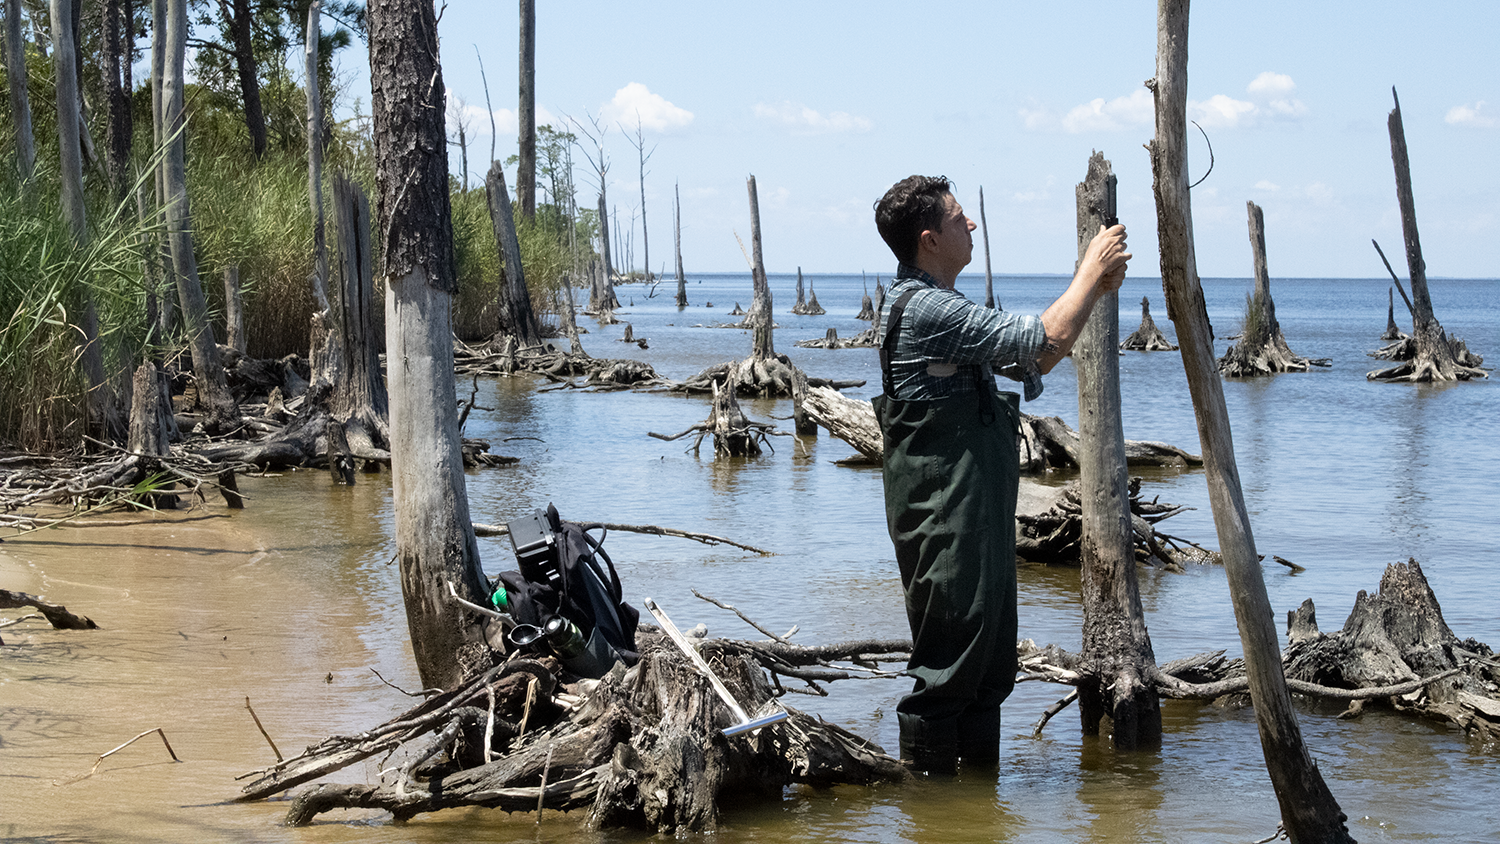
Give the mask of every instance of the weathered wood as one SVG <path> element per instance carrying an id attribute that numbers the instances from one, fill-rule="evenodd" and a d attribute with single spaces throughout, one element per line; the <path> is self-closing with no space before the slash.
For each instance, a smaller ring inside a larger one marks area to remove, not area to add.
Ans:
<path id="1" fill-rule="evenodd" d="M 1312 359 L 1300 356 L 1290 350 L 1276 318 L 1274 302 L 1270 292 L 1266 256 L 1263 211 L 1252 200 L 1247 205 L 1249 236 L 1252 252 L 1254 275 L 1254 289 L 1246 304 L 1246 314 L 1240 337 L 1218 361 L 1219 372 L 1228 377 L 1249 377 L 1285 372 L 1305 372 L 1311 366 L 1329 366 L 1329 359 Z"/>
<path id="2" fill-rule="evenodd" d="M 680 189 L 678 184 L 674 182 L 674 225 L 675 259 L 677 290 L 675 301 L 679 309 L 687 307 L 686 280 L 683 265 L 681 249 L 681 222 Z"/>
<path id="3" fill-rule="evenodd" d="M 827 310 L 823 308 L 818 301 L 815 288 L 815 282 L 809 280 L 809 300 L 806 306 L 804 313 L 808 315 L 825 315 Z"/>
<path id="4" fill-rule="evenodd" d="M 1398 98 L 1394 86 L 1392 92 L 1395 105 L 1388 117 L 1388 129 L 1411 288 L 1413 358 L 1401 366 L 1367 373 L 1368 380 L 1419 382 L 1466 380 L 1489 377 L 1478 365 L 1483 360 L 1474 355 L 1472 362 L 1466 346 L 1462 348 L 1462 359 L 1456 347 L 1459 341 L 1449 339 L 1434 314 L 1428 288 L 1416 219 L 1408 153 Z"/>
<path id="5" fill-rule="evenodd" d="M 1158 746 L 1162 735 L 1159 702 L 1149 678 L 1157 669 L 1135 578 L 1134 538 L 1124 444 L 1119 371 L 1118 294 L 1112 290 L 1098 299 L 1073 350 L 1079 407 L 1081 535 L 1084 676 L 1078 687 L 1081 724 L 1084 735 L 1106 735 L 1117 748 L 1127 750 Z M 1104 155 L 1096 151 L 1089 159 L 1086 177 L 1076 188 L 1078 256 L 1081 263 L 1094 236 L 1116 218 L 1114 176 Z"/>
<path id="6" fill-rule="evenodd" d="M 36 154 L 27 82 L 26 47 L 22 27 L 22 0 L 5 0 L 6 58 L 12 129 L 15 139 L 18 174 L 23 182 L 29 181 L 34 171 Z"/>
<path id="7" fill-rule="evenodd" d="M 803 315 L 806 305 L 806 300 L 803 280 L 800 265 L 797 272 L 796 301 L 791 310 L 793 314 Z"/>
<path id="8" fill-rule="evenodd" d="M 858 451 L 863 458 L 862 463 L 878 465 L 883 461 L 883 442 L 871 402 L 851 399 L 830 388 L 824 387 L 811 387 L 808 391 L 804 406 L 810 417 L 818 424 L 828 429 L 831 434 L 847 443 Z"/>
<path id="9" fill-rule="evenodd" d="M 166 220 L 180 304 L 194 371 L 198 401 L 205 414 L 203 423 L 205 431 L 212 433 L 227 431 L 239 423 L 239 411 L 229 389 L 203 294 L 194 247 L 185 169 L 184 128 L 186 117 L 184 101 L 185 76 L 184 67 L 187 36 L 187 0 L 168 0 L 166 28 L 156 36 L 165 38 L 162 105 L 163 139 L 165 145 L 164 178 Z"/>
<path id="10" fill-rule="evenodd" d="M 501 253 L 503 274 L 498 286 L 497 301 L 497 314 L 498 326 L 495 337 L 497 345 L 504 337 L 514 338 L 521 349 L 531 349 L 542 344 L 540 328 L 527 289 L 516 225 L 501 163 L 496 161 L 491 164 L 485 181 L 489 212 L 495 238 Z"/>
<path id="11" fill-rule="evenodd" d="M 163 403 L 163 384 L 161 376 L 154 363 L 147 361 L 135 371 L 132 386 L 132 405 L 127 450 L 134 454 L 150 457 L 158 457 L 169 454 L 173 419 L 169 402 Z"/>
<path id="12" fill-rule="evenodd" d="M 1380 339 L 1388 341 L 1393 341 L 1401 339 L 1404 335 L 1400 330 L 1394 319 L 1394 288 L 1388 288 L 1388 317 L 1386 329 L 1382 334 Z"/>
<path id="13" fill-rule="evenodd" d="M 224 273 L 225 314 L 226 330 L 226 347 L 242 356 L 246 353 L 246 339 L 244 327 L 243 300 L 241 283 L 238 264 L 226 266 Z"/>
<path id="14" fill-rule="evenodd" d="M 1140 327 L 1120 344 L 1121 350 L 1152 351 L 1169 351 L 1176 350 L 1177 346 L 1170 343 L 1154 322 L 1149 312 L 1149 298 L 1144 296 L 1141 301 L 1142 311 L 1142 321 Z"/>
<path id="15" fill-rule="evenodd" d="M 27 607 L 32 607 L 38 610 L 54 629 L 82 630 L 87 629 L 98 629 L 98 625 L 88 617 L 69 612 L 64 606 L 49 602 L 39 597 L 22 592 L 0 589 L 0 609 L 13 609 Z"/>
<path id="16" fill-rule="evenodd" d="M 600 256 L 602 263 L 595 285 L 592 290 L 588 311 L 595 313 L 609 313 L 620 306 L 613 288 L 614 271 L 610 251 L 610 231 L 605 189 L 602 184 L 597 205 L 601 245 Z"/>
<path id="17" fill-rule="evenodd" d="M 321 312 L 328 309 L 327 287 L 329 268 L 323 195 L 323 110 L 318 68 L 319 46 L 321 39 L 320 14 L 322 0 L 311 0 L 307 9 L 303 50 L 306 99 L 306 114 L 305 119 L 308 171 L 309 203 L 313 225 L 313 267 L 310 282 L 314 301 Z"/>
<path id="18" fill-rule="evenodd" d="M 985 259 L 985 306 L 992 309 L 997 307 L 993 287 L 990 244 L 988 233 L 983 189 L 980 185 L 979 192 L 979 211 L 981 219 L 981 228 Z"/>
<path id="19" fill-rule="evenodd" d="M 355 454 L 368 455 L 390 448 L 389 397 L 380 362 L 381 343 L 376 333 L 378 304 L 374 288 L 370 238 L 371 226 L 368 200 L 362 188 L 344 173 L 336 173 L 332 180 L 337 272 L 330 289 L 329 322 L 341 357 L 330 400 L 330 415 L 341 424 Z"/>
<path id="20" fill-rule="evenodd" d="M 754 293 L 751 307 L 742 324 L 752 331 L 752 357 L 761 360 L 775 357 L 774 340 L 774 322 L 772 312 L 772 299 L 763 261 L 760 217 L 758 206 L 758 195 L 755 178 L 752 174 L 747 180 L 750 211 L 753 289 Z"/>
<path id="21" fill-rule="evenodd" d="M 1153 92 L 1156 134 L 1148 148 L 1152 164 L 1161 269 L 1169 316 L 1175 324 L 1204 454 L 1213 513 L 1246 662 L 1247 676 L 1265 760 L 1280 807 L 1283 827 L 1294 842 L 1351 842 L 1343 814 L 1304 745 L 1281 668 L 1280 650 L 1239 479 L 1222 384 L 1214 359 L 1211 331 L 1196 266 L 1189 187 L 1186 126 L 1189 0 L 1159 0 L 1157 72 L 1147 87 Z"/>
<path id="22" fill-rule="evenodd" d="M 458 651 L 466 646 L 484 647 L 483 628 L 448 600 L 450 585 L 464 598 L 478 604 L 488 595 L 471 522 L 457 425 L 450 303 L 455 290 L 442 81 L 434 6 L 423 0 L 374 0 L 368 4 L 373 126 L 381 240 L 381 276 L 387 290 L 386 314 L 388 382 L 391 400 L 392 481 L 396 546 L 414 656 L 424 686 L 455 686 L 460 674 Z"/>

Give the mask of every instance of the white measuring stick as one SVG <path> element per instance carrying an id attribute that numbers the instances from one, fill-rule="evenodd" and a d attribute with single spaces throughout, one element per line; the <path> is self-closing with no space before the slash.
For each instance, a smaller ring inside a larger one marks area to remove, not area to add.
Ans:
<path id="1" fill-rule="evenodd" d="M 725 735 L 732 735 L 761 727 L 787 718 L 789 713 L 782 711 L 753 721 L 694 647 L 666 615 L 651 597 L 644 600 L 644 604 L 671 640 L 707 678 L 715 691 L 739 721 L 735 726 L 723 730 Z"/>

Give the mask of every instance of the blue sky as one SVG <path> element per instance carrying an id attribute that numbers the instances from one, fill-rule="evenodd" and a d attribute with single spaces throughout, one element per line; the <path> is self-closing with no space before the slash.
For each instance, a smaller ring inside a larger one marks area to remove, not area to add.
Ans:
<path id="1" fill-rule="evenodd" d="M 1153 136 L 1151 101 L 1142 83 L 1154 74 L 1156 5 L 1148 2 L 1084 3 L 714 2 L 537 0 L 538 123 L 593 115 L 609 123 L 610 201 L 624 220 L 641 205 L 635 153 L 620 125 L 633 131 L 638 114 L 652 155 L 645 182 L 653 270 L 670 270 L 672 184 L 681 185 L 684 261 L 689 273 L 745 270 L 736 235 L 748 241 L 747 175 L 757 176 L 765 257 L 769 272 L 891 272 L 894 262 L 873 228 L 871 205 L 892 182 L 912 173 L 944 174 L 956 181 L 959 200 L 976 220 L 982 185 L 995 273 L 1069 273 L 1075 258 L 1073 189 L 1095 148 L 1111 159 L 1119 179 L 1120 215 L 1131 231 L 1133 274 L 1159 276 L 1149 162 L 1142 146 Z M 1273 277 L 1375 277 L 1385 274 L 1369 242 L 1376 237 L 1405 276 L 1386 121 L 1393 84 L 1401 97 L 1424 252 L 1431 276 L 1500 277 L 1500 166 L 1500 67 L 1495 62 L 1500 3 L 1269 2 L 1196 4 L 1190 34 L 1190 112 L 1213 142 L 1214 172 L 1192 193 L 1200 275 L 1246 277 L 1251 271 L 1244 202 L 1252 199 L 1265 209 L 1269 266 Z M 491 139 L 476 51 L 484 58 L 503 158 L 515 152 L 517 80 L 517 3 L 449 0 L 440 23 L 441 53 L 453 113 L 468 116 L 472 178 L 481 178 Z M 355 49 L 343 66 L 367 110 L 368 69 L 359 67 Z M 1193 172 L 1208 169 L 1208 149 L 1196 133 L 1189 139 Z M 981 248 L 969 270 L 983 272 Z"/>

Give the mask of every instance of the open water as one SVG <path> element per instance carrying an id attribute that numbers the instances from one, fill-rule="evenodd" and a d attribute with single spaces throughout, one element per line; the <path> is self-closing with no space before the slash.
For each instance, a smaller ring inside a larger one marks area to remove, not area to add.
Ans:
<path id="1" fill-rule="evenodd" d="M 377 812 L 332 813 L 305 830 L 279 826 L 287 803 L 232 804 L 236 776 L 274 761 L 245 708 L 246 696 L 283 752 L 381 722 L 411 703 L 372 674 L 415 689 L 393 550 L 388 478 L 362 475 L 356 488 L 333 487 L 323 472 L 242 481 L 252 500 L 242 513 L 209 502 L 204 521 L 140 517 L 137 524 L 56 529 L 0 543 L 0 587 L 42 593 L 100 621 L 102 631 L 57 633 L 31 622 L 0 632 L 0 839 L 47 841 L 630 841 L 639 835 L 583 831 L 581 817 L 454 810 L 396 826 Z M 805 643 L 907 635 L 898 580 L 882 517 L 879 470 L 834 466 L 853 451 L 838 440 L 773 437 L 774 454 L 725 462 L 646 435 L 679 432 L 707 417 L 706 400 L 659 393 L 590 394 L 520 378 L 482 381 L 468 431 L 521 463 L 469 475 L 472 518 L 497 524 L 554 501 L 566 518 L 681 527 L 730 537 L 776 551 L 768 557 L 680 540 L 613 534 L 607 543 L 631 598 L 655 597 L 683 628 L 704 621 L 715 635 L 755 636 L 738 618 L 692 597 L 696 588 Z M 1456 634 L 1500 645 L 1493 573 L 1500 560 L 1492 519 L 1500 509 L 1500 451 L 1493 434 L 1500 394 L 1490 381 L 1434 387 L 1366 382 L 1386 319 L 1385 280 L 1274 279 L 1278 319 L 1294 352 L 1333 359 L 1331 369 L 1223 384 L 1257 546 L 1307 569 L 1265 568 L 1271 603 L 1279 615 L 1312 597 L 1324 630 L 1339 628 L 1359 590 L 1375 590 L 1386 564 L 1413 556 L 1421 563 Z M 1272 835 L 1279 817 L 1250 711 L 1166 702 L 1161 752 L 1118 755 L 1080 737 L 1074 709 L 1063 712 L 1034 740 L 1029 727 L 1065 689 L 1025 682 L 1007 704 L 1000 773 L 895 786 L 792 789 L 775 805 L 737 805 L 725 814 L 720 841 L 1019 842 L 1250 842 Z M 1360 841 L 1500 841 L 1500 752 L 1451 731 L 1378 711 L 1340 722 L 1336 708 L 1303 708 L 1303 735 Z M 673 284 L 620 286 L 621 317 L 650 348 L 616 343 L 624 327 L 584 323 L 591 355 L 642 358 L 673 379 L 749 353 L 745 331 L 710 327 L 750 300 L 749 275 L 691 275 L 685 312 L 672 306 Z M 1221 568 L 1196 566 L 1180 576 L 1142 570 L 1142 597 L 1158 659 L 1240 648 Z M 874 351 L 795 349 L 794 340 L 859 332 L 860 276 L 810 275 L 826 316 L 791 316 L 795 277 L 774 275 L 777 348 L 814 376 L 868 381 L 850 395 L 873 397 L 879 381 Z M 1200 450 L 1178 353 L 1125 353 L 1121 357 L 1126 435 Z M 1081 618 L 1076 571 L 1024 566 L 1019 574 L 1022 636 L 1077 648 Z M 793 695 L 787 700 L 895 749 L 899 679 L 835 682 L 826 698 Z M 1437 317 L 1476 352 L 1500 360 L 1500 281 L 1435 279 L 1430 283 Z M 1149 473 L 1146 493 L 1195 508 L 1162 524 L 1163 531 L 1217 547 L 1202 471 Z M 1064 277 L 997 277 L 996 293 L 1005 309 L 1037 313 L 1067 285 Z M 1206 279 L 1208 312 L 1219 336 L 1237 331 L 1249 280 Z M 1128 279 L 1120 295 L 1121 335 L 1135 329 L 1145 295 L 1159 326 L 1172 337 L 1157 279 Z M 1076 385 L 1065 361 L 1027 412 L 1076 420 Z M 151 727 L 164 728 L 182 762 L 171 763 L 154 735 L 107 759 L 84 780 L 99 754 Z M 486 570 L 512 567 L 507 539 L 480 540 Z M 789 402 L 745 402 L 757 420 L 789 416 Z M 383 765 L 374 759 L 334 778 L 372 778 Z M 983 276 L 965 275 L 959 289 L 982 299 Z"/>

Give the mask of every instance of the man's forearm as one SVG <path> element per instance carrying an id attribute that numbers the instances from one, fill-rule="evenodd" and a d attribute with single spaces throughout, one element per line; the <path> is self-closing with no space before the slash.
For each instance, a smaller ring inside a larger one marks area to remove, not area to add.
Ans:
<path id="1" fill-rule="evenodd" d="M 1041 316 L 1045 335 L 1044 344 L 1037 357 L 1038 367 L 1043 374 L 1047 373 L 1060 361 L 1069 354 L 1084 328 L 1095 304 L 1102 294 L 1097 277 L 1084 278 L 1085 268 L 1080 268 L 1079 273 L 1062 296 L 1044 311 Z"/>

